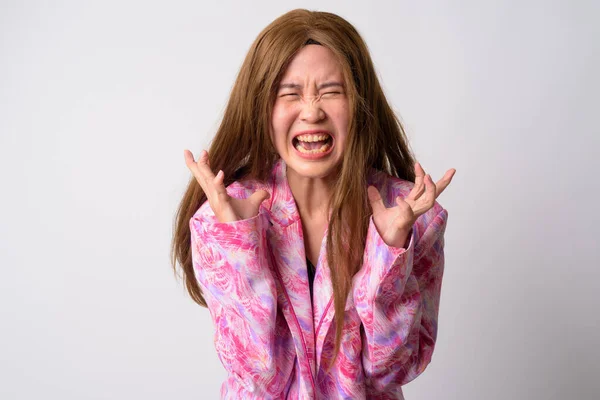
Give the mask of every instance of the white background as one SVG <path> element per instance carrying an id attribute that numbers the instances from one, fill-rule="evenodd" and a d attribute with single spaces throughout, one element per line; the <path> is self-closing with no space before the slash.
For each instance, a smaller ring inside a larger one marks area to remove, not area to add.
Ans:
<path id="1" fill-rule="evenodd" d="M 454 181 L 438 200 L 449 212 L 438 341 L 432 362 L 423 375 L 405 387 L 406 399 L 597 399 L 600 394 L 600 323 L 598 234 L 600 223 L 598 174 L 600 66 L 600 3 L 592 1 L 537 1 L 371 2 L 277 1 L 159 2 L 119 1 L 0 1 L 0 399 L 216 399 L 225 374 L 212 344 L 212 324 L 208 311 L 193 304 L 170 270 L 169 253 L 174 213 L 190 175 L 183 161 L 183 148 L 199 153 L 215 132 L 236 73 L 253 39 L 272 19 L 296 7 L 331 11 L 348 19 L 365 36 L 388 97 L 406 125 L 416 156 L 436 181 L 449 167 L 458 169 Z"/>

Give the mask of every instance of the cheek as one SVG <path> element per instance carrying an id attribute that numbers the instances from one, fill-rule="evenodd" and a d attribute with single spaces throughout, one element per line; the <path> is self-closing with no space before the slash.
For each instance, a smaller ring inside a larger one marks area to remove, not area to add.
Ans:
<path id="1" fill-rule="evenodd" d="M 295 118 L 296 111 L 294 106 L 282 103 L 275 105 L 273 109 L 272 118 L 272 124 L 281 124 L 286 123 Z"/>
<path id="2" fill-rule="evenodd" d="M 272 128 L 275 130 L 279 130 L 283 122 L 283 115 L 281 111 L 281 110 L 274 109 L 273 112 L 271 120 Z"/>
<path id="3" fill-rule="evenodd" d="M 331 110 L 331 116 L 338 130 L 338 133 L 342 134 L 343 136 L 347 136 L 350 123 L 350 117 L 349 108 L 346 106 L 341 106 Z"/>
<path id="4" fill-rule="evenodd" d="M 286 133 L 289 129 L 289 122 L 288 124 L 289 117 L 284 108 L 280 107 L 275 107 L 273 110 L 271 120 L 271 127 L 270 132 L 271 138 L 274 144 L 278 145 L 285 142 L 286 138 Z"/>

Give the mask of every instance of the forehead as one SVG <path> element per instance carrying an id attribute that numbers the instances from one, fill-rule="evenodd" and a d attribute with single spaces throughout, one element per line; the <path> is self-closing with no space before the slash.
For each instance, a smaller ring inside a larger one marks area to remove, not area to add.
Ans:
<path id="1" fill-rule="evenodd" d="M 302 48 L 293 58 L 283 74 L 282 84 L 289 80 L 318 80 L 334 78 L 342 79 L 343 75 L 343 70 L 338 60 L 332 51 L 324 46 L 311 44 Z"/>

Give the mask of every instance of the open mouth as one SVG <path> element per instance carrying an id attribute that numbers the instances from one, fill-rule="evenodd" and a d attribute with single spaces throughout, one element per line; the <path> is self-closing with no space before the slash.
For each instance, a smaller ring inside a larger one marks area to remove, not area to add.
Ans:
<path id="1" fill-rule="evenodd" d="M 329 134 L 325 133 L 319 133 L 315 134 L 303 134 L 295 137 L 292 141 L 294 147 L 300 152 L 304 154 L 318 154 L 327 152 L 331 147 L 333 142 L 333 138 Z"/>

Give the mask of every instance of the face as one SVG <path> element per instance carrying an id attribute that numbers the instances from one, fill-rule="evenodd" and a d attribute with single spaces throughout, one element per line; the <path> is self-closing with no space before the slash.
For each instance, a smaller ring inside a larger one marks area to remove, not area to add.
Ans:
<path id="1" fill-rule="evenodd" d="M 271 137 L 278 153 L 287 165 L 288 174 L 293 173 L 305 178 L 326 178 L 336 171 L 342 160 L 347 138 L 350 114 L 349 109 L 349 102 L 346 91 L 342 69 L 332 51 L 323 46 L 311 44 L 302 48 L 292 60 L 285 72 L 278 87 L 271 120 Z"/>

